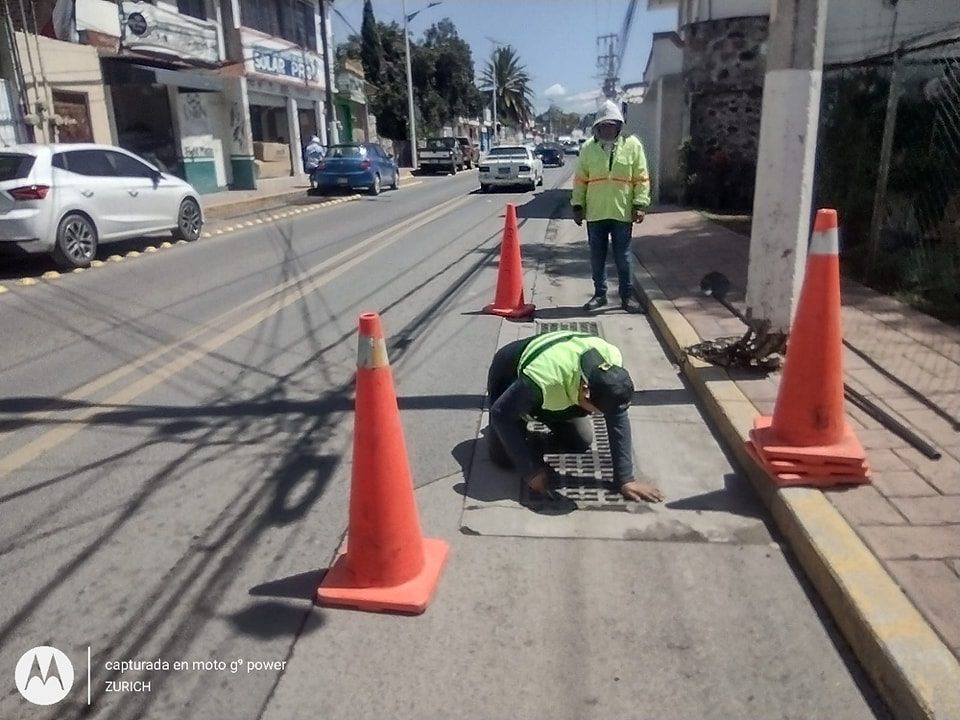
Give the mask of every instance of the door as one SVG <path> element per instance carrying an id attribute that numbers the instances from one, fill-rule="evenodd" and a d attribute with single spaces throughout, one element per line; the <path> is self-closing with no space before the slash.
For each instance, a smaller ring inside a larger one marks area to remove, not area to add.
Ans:
<path id="1" fill-rule="evenodd" d="M 130 205 L 127 194 L 104 150 L 96 149 L 84 149 L 57 153 L 53 156 L 54 190 L 59 195 L 58 206 L 65 209 L 77 209 L 86 212 L 95 223 L 100 239 L 109 239 L 121 235 L 129 225 Z"/>
<path id="2" fill-rule="evenodd" d="M 122 183 L 134 212 L 130 220 L 131 225 L 136 225 L 140 232 L 149 232 L 168 229 L 176 225 L 180 191 L 178 187 L 161 177 L 148 165 L 131 155 L 117 151 L 107 151 L 107 155 L 115 169 L 118 180 Z"/>

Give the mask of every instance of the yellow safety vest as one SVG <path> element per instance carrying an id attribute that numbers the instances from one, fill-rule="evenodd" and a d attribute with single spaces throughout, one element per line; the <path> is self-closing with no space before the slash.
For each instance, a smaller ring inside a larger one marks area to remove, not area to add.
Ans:
<path id="1" fill-rule="evenodd" d="M 644 150 L 641 142 L 635 135 L 625 137 L 621 136 L 616 140 L 611 154 L 606 153 L 594 137 L 589 140 L 581 147 L 578 165 L 574 181 L 571 205 L 584 207 L 586 221 L 613 220 L 632 223 L 633 207 L 646 208 L 650 203 L 650 183 Z"/>
<path id="2" fill-rule="evenodd" d="M 540 389 L 543 399 L 542 409 L 553 412 L 563 411 L 578 404 L 581 379 L 580 357 L 589 350 L 596 349 L 607 363 L 618 366 L 622 365 L 622 355 L 618 348 L 597 337 L 564 331 L 557 331 L 540 335 L 529 343 L 520 357 L 518 370 Z"/>

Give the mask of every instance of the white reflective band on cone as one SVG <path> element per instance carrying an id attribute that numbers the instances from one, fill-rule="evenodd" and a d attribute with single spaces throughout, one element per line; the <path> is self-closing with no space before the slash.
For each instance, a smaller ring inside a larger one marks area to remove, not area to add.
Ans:
<path id="1" fill-rule="evenodd" d="M 363 369 L 376 369 L 390 366 L 389 364 L 385 342 L 383 338 L 360 337 L 358 345 L 357 367 Z"/>
<path id="2" fill-rule="evenodd" d="M 838 232 L 836 228 L 832 228 L 824 231 L 816 231 L 812 234 L 809 252 L 810 255 L 839 255 L 839 247 Z"/>

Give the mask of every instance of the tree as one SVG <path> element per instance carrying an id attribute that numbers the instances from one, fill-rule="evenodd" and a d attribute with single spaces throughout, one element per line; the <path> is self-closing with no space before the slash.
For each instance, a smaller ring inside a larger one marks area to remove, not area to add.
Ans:
<path id="1" fill-rule="evenodd" d="M 373 13 L 372 0 L 365 0 L 364 4 L 361 31 L 360 58 L 364 67 L 365 79 L 369 82 L 375 82 L 381 75 L 384 50 L 380 32 L 380 27 L 376 21 Z"/>
<path id="2" fill-rule="evenodd" d="M 527 126 L 533 117 L 532 91 L 530 87 L 531 79 L 525 67 L 521 64 L 516 49 L 508 45 L 496 49 L 483 71 L 483 85 L 482 90 L 491 95 L 494 87 L 494 77 L 496 77 L 497 107 L 498 121 L 505 121 L 521 127 Z"/>
<path id="3" fill-rule="evenodd" d="M 552 103 L 547 111 L 535 117 L 536 123 L 551 132 L 558 135 L 568 134 L 579 125 L 581 118 L 580 114 L 576 113 L 567 113 Z"/>

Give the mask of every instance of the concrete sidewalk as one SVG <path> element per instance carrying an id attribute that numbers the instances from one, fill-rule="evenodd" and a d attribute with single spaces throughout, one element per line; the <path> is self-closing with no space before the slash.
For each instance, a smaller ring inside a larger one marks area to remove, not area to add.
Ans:
<path id="1" fill-rule="evenodd" d="M 630 414 L 638 466 L 664 489 L 669 499 L 663 506 L 627 505 L 614 497 L 586 499 L 573 511 L 533 505 L 522 498 L 517 476 L 491 467 L 485 447 L 486 419 L 478 414 L 478 433 L 451 450 L 464 471 L 417 488 L 418 505 L 426 534 L 449 540 L 452 550 L 432 605 L 417 618 L 321 609 L 313 611 L 298 636 L 285 671 L 261 715 L 266 720 L 297 718 L 306 706 L 326 718 L 374 719 L 521 718 L 525 720 L 583 720 L 689 718 L 724 720 L 838 718 L 853 720 L 888 717 L 879 699 L 860 670 L 769 527 L 763 508 L 745 477 L 730 462 L 644 316 L 623 314 L 618 307 L 589 318 L 580 307 L 589 294 L 589 263 L 582 228 L 550 218 L 557 208 L 536 199 L 518 209 L 525 260 L 528 268 L 526 285 L 538 307 L 536 322 L 512 323 L 476 312 L 490 297 L 494 265 L 480 282 L 483 296 L 468 290 L 469 306 L 450 308 L 500 328 L 499 344 L 542 330 L 543 323 L 597 322 L 604 337 L 620 346 L 639 390 Z M 477 363 L 487 364 L 496 347 L 476 346 Z M 463 394 L 484 395 L 483 387 L 463 387 Z M 469 344 L 473 338 L 462 334 L 454 341 Z M 500 233 L 491 223 L 482 232 Z"/>
<path id="2" fill-rule="evenodd" d="M 234 217 L 281 206 L 305 197 L 310 187 L 309 179 L 305 174 L 287 177 L 258 180 L 258 190 L 232 190 L 202 195 L 201 200 L 204 210 L 205 217 L 208 221 Z M 400 181 L 409 180 L 412 176 L 410 168 L 400 168 Z"/>
<path id="3" fill-rule="evenodd" d="M 873 472 L 873 484 L 824 492 L 800 488 L 776 491 L 742 449 L 754 416 L 771 413 L 778 389 L 779 373 L 764 378 L 716 368 L 686 356 L 682 349 L 702 340 L 743 334 L 744 325 L 719 303 L 700 292 L 700 279 L 710 271 L 724 272 L 734 285 L 729 298 L 743 312 L 749 239 L 703 219 L 695 212 L 651 213 L 636 235 L 635 251 L 642 264 L 636 276 L 652 316 L 741 463 L 750 470 L 758 488 L 855 651 L 898 718 L 960 718 L 960 562 L 960 332 L 856 283 L 843 281 L 845 353 L 845 381 L 926 438 L 942 452 L 942 459 L 932 462 L 857 408 L 848 408 L 848 419 L 867 449 Z"/>

